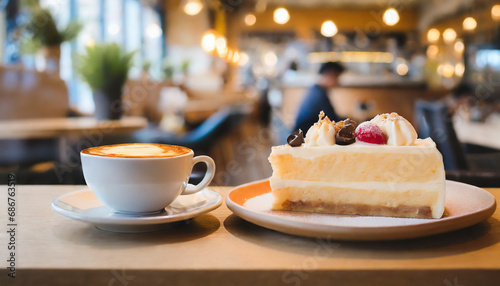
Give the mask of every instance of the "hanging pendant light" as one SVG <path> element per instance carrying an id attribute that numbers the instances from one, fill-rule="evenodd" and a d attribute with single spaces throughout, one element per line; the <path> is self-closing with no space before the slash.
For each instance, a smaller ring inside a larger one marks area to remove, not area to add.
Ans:
<path id="1" fill-rule="evenodd" d="M 278 8 L 274 11 L 273 18 L 276 23 L 282 25 L 287 23 L 290 19 L 290 15 L 287 9 L 280 7 L 282 8 Z"/>
<path id="2" fill-rule="evenodd" d="M 245 16 L 244 21 L 247 26 L 253 26 L 256 22 L 256 16 L 254 14 L 250 13 L 249 13 Z"/>
<path id="3" fill-rule="evenodd" d="M 440 31 L 435 28 L 431 28 L 427 33 L 427 41 L 431 43 L 434 43 L 438 41 L 440 37 Z"/>
<path id="4" fill-rule="evenodd" d="M 493 20 L 500 20 L 500 4 L 498 4 L 493 6 L 492 5 L 491 11 L 491 15 Z"/>
<path id="5" fill-rule="evenodd" d="M 447 28 L 443 33 L 443 38 L 445 42 L 449 44 L 450 43 L 454 42 L 457 36 L 457 34 L 455 30 L 451 28 Z"/>
<path id="6" fill-rule="evenodd" d="M 216 39 L 217 39 L 215 31 L 211 30 L 207 30 L 202 37 L 201 44 L 202 48 L 205 52 L 209 53 L 213 52 L 216 48 Z"/>
<path id="7" fill-rule="evenodd" d="M 477 27 L 477 23 L 475 19 L 472 17 L 468 17 L 466 18 L 465 18 L 462 24 L 463 24 L 463 29 L 467 31 L 472 31 Z"/>
<path id="8" fill-rule="evenodd" d="M 227 41 L 225 37 L 224 36 L 220 36 L 216 38 L 215 43 L 215 47 L 219 56 L 221 57 L 225 57 L 226 56 L 228 52 Z"/>
<path id="9" fill-rule="evenodd" d="M 400 18 L 399 14 L 397 10 L 393 8 L 389 8 L 384 12 L 383 17 L 383 21 L 386 25 L 390 26 L 394 26 L 395 25 L 399 22 Z"/>
<path id="10" fill-rule="evenodd" d="M 192 16 L 196 15 L 200 13 L 204 6 L 201 0 L 186 0 L 184 5 L 183 8 L 184 12 L 188 15 Z"/>
<path id="11" fill-rule="evenodd" d="M 337 27 L 333 21 L 328 20 L 328 21 L 323 22 L 323 23 L 321 27 L 321 34 L 326 37 L 333 37 L 338 32 L 338 28 Z"/>

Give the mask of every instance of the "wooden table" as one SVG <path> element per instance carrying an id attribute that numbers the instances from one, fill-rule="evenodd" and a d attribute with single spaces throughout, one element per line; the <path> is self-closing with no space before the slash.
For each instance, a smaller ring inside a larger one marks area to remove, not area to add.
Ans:
<path id="1" fill-rule="evenodd" d="M 143 128 L 147 126 L 147 120 L 142 117 L 125 117 L 119 120 L 111 120 L 99 121 L 92 117 L 82 117 L 68 118 L 47 118 L 33 119 L 11 120 L 0 120 L 0 139 L 43 139 L 58 138 L 58 146 L 59 160 L 64 163 L 68 163 L 75 158 L 79 158 L 79 152 L 84 148 L 101 145 L 104 136 L 109 135 L 127 134 Z"/>
<path id="2" fill-rule="evenodd" d="M 101 133 L 105 134 L 113 132 L 113 134 L 122 133 L 128 133 L 143 128 L 147 126 L 147 120 L 142 117 L 125 117 L 119 120 L 98 121 L 91 117 L 77 117 L 73 118 L 49 118 L 33 119 L 11 120 L 4 120 L 0 121 L 0 139 L 31 139 L 52 138 L 74 136 L 82 136 L 86 134 Z"/>
<path id="3" fill-rule="evenodd" d="M 0 186 L 1 223 L 0 240 L 0 285 L 351 285 L 438 285 L 443 286 L 500 285 L 500 214 L 499 210 L 487 221 L 466 229 L 426 238 L 394 242 L 351 242 L 320 240 L 292 236 L 265 229 L 247 222 L 231 214 L 225 205 L 214 211 L 160 232 L 137 234 L 124 234 L 104 232 L 84 223 L 59 216 L 51 211 L 50 204 L 53 199 L 64 193 L 83 188 L 83 186 L 18 186 L 17 193 L 17 279 L 7 277 L 6 263 L 7 255 L 6 186 Z M 231 188 L 213 187 L 224 196 Z M 499 201 L 500 189 L 488 189 Z"/>
<path id="4" fill-rule="evenodd" d="M 500 150 L 500 125 L 498 124 L 478 122 L 474 122 L 459 118 L 454 118 L 453 124 L 458 138 L 460 142 L 465 143 L 477 145 Z"/>

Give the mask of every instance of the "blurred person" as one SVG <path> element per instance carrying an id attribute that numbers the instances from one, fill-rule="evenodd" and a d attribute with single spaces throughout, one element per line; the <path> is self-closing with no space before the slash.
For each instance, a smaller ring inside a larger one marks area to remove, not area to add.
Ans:
<path id="1" fill-rule="evenodd" d="M 341 120 L 336 113 L 329 99 L 328 94 L 329 89 L 338 86 L 338 77 L 346 70 L 340 63 L 334 62 L 327 62 L 322 64 L 318 72 L 319 76 L 317 82 L 312 86 L 308 90 L 305 97 L 300 106 L 296 120 L 294 130 L 302 129 L 304 133 L 316 122 L 318 121 L 318 115 L 322 110 L 331 120 L 338 121 Z"/>

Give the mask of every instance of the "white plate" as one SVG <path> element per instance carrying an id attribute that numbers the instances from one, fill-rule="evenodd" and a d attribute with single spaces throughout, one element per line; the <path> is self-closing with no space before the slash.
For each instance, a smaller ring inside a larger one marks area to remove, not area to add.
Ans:
<path id="1" fill-rule="evenodd" d="M 415 238 L 447 232 L 467 227 L 485 220 L 493 214 L 496 208 L 495 197 L 488 192 L 474 186 L 452 181 L 446 181 L 445 215 L 439 219 L 419 219 L 346 215 L 322 214 L 271 210 L 272 199 L 271 190 L 268 179 L 243 185 L 236 188 L 229 192 L 226 198 L 226 203 L 229 209 L 242 218 L 263 227 L 290 234 L 311 237 L 325 238 L 345 240 L 393 240 Z"/>
<path id="2" fill-rule="evenodd" d="M 54 212 L 58 214 L 69 218 L 86 222 L 94 225 L 100 229 L 118 232 L 142 232 L 153 231 L 165 228 L 171 223 L 190 219 L 218 208 L 222 202 L 222 197 L 216 192 L 205 188 L 205 189 L 195 194 L 190 195 L 180 196 L 163 211 L 158 214 L 139 216 L 118 213 L 104 205 L 99 201 L 90 189 L 81 190 L 65 194 L 53 200 L 51 205 Z"/>

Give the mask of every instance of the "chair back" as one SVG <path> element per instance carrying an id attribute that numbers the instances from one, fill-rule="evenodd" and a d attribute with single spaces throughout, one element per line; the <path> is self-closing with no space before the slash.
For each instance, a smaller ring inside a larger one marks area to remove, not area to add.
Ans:
<path id="1" fill-rule="evenodd" d="M 438 149 L 442 153 L 444 165 L 446 170 L 467 170 L 467 165 L 464 153 L 456 135 L 451 117 L 447 107 L 444 103 L 423 101 L 420 100 L 416 102 L 415 109 L 415 122 L 417 122 L 419 127 L 418 133 L 420 138 L 425 138 L 429 137 L 435 142 Z"/>
<path id="2" fill-rule="evenodd" d="M 68 90 L 64 81 L 56 74 L 45 73 L 32 70 L 27 70 L 21 67 L 13 66 L 0 66 L 0 120 L 17 119 L 43 118 L 66 117 L 69 111 L 69 105 Z"/>
<path id="3" fill-rule="evenodd" d="M 181 135 L 169 133 L 166 133 L 155 127 L 150 128 L 136 132 L 134 136 L 134 141 L 141 142 L 168 144 L 185 146 L 195 150 L 195 153 L 203 152 L 208 152 L 211 146 L 218 141 L 218 139 L 235 127 L 246 115 L 250 113 L 248 106 L 244 105 L 242 106 L 233 106 L 221 108 L 221 109 L 212 115 L 196 128 L 186 134 Z"/>
<path id="4" fill-rule="evenodd" d="M 246 105 L 239 106 L 238 104 L 234 106 L 226 107 L 221 109 L 210 117 L 187 135 L 185 139 L 195 149 L 200 148 L 205 149 L 204 146 L 209 146 L 224 134 L 240 123 L 243 118 L 250 112 L 246 107 Z"/>
<path id="5" fill-rule="evenodd" d="M 0 66 L 0 120 L 11 120 L 41 118 L 49 118 L 66 117 L 69 112 L 69 103 L 68 90 L 64 81 L 56 74 L 35 71 L 25 69 L 19 66 Z M 25 140 L 11 139 L 9 140 L 0 140 L 0 150 L 5 151 L 0 153 L 0 166 L 25 165 L 30 165 L 39 162 L 55 160 L 57 157 L 57 139 L 41 139 Z"/>

